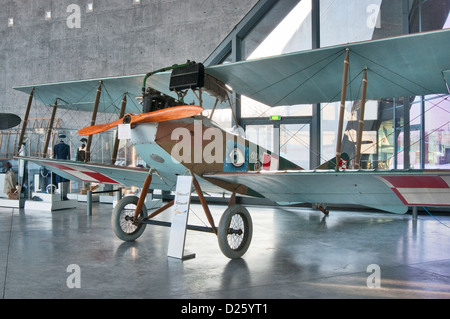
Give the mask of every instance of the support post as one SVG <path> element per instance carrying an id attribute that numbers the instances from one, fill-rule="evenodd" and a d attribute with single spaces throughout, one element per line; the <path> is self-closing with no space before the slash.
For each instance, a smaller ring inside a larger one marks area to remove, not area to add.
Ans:
<path id="1" fill-rule="evenodd" d="M 194 175 L 195 174 L 192 174 L 194 187 L 196 191 L 202 206 L 204 210 L 206 216 L 212 228 L 213 232 L 217 235 L 217 230 L 215 226 L 214 220 L 208 206 L 204 197 L 201 189 L 199 184 Z"/>
<path id="2" fill-rule="evenodd" d="M 413 206 L 412 209 L 412 218 L 413 220 L 417 220 L 418 216 L 418 208 L 417 206 Z"/>
<path id="3" fill-rule="evenodd" d="M 92 190 L 88 190 L 87 193 L 87 198 L 86 202 L 87 208 L 87 216 L 91 216 L 92 214 Z"/>
<path id="4" fill-rule="evenodd" d="M 346 54 L 344 62 L 344 67 L 342 85 L 341 97 L 339 117 L 337 140 L 336 149 L 336 166 L 335 170 L 337 171 L 339 168 L 339 164 L 341 156 L 341 149 L 343 129 L 343 125 L 345 109 L 346 94 L 349 63 L 349 49 L 346 49 Z"/>
<path id="5" fill-rule="evenodd" d="M 365 106 L 366 101 L 367 81 L 367 69 L 364 70 L 364 71 L 362 83 L 362 90 L 361 103 L 359 121 L 358 131 L 357 142 L 356 150 L 355 169 L 359 169 L 360 167 L 360 162 L 361 148 L 363 129 L 364 120 Z"/>
<path id="6" fill-rule="evenodd" d="M 230 207 L 236 204 L 236 192 L 234 191 L 231 196 L 228 204 L 228 207 Z"/>
<path id="7" fill-rule="evenodd" d="M 113 150 L 111 160 L 111 164 L 113 164 L 116 162 L 119 144 L 118 134 L 118 130 L 116 133 L 116 135 Z M 119 120 L 120 119 L 124 117 L 125 109 L 126 109 L 127 99 L 126 94 L 125 94 L 122 100 L 121 108 L 119 116 Z"/>
<path id="8" fill-rule="evenodd" d="M 394 138 L 393 149 L 394 147 L 393 156 L 393 163 L 394 169 L 397 169 L 398 163 L 398 157 L 397 155 L 398 151 L 397 132 L 398 127 L 397 126 L 397 115 L 396 110 L 397 106 L 396 102 L 396 98 L 393 98 L 393 122 Z"/>
<path id="9" fill-rule="evenodd" d="M 91 126 L 95 125 L 98 109 L 101 93 L 102 81 L 100 81 L 97 89 L 96 98 L 94 103 L 94 107 L 91 120 Z M 85 162 L 88 162 L 90 159 L 90 149 L 92 141 L 92 135 L 90 135 L 89 134 L 88 139 L 86 146 L 86 153 Z"/>
<path id="10" fill-rule="evenodd" d="M 48 147 L 52 132 L 53 125 L 57 107 L 57 100 L 55 100 L 53 107 L 51 116 L 49 124 L 48 123 L 47 133 L 44 145 L 42 152 L 42 157 L 47 157 L 47 151 Z"/>
<path id="11" fill-rule="evenodd" d="M 117 189 L 115 193 L 115 201 L 118 202 L 122 199 L 122 188 L 120 187 L 118 188 Z"/>
<path id="12" fill-rule="evenodd" d="M 141 211 L 147 195 L 151 183 L 152 177 L 152 171 L 150 171 L 145 180 L 144 183 L 143 187 L 142 187 L 140 196 L 138 202 L 136 206 L 134 217 L 134 220 L 136 220 L 139 215 Z"/>
<path id="13" fill-rule="evenodd" d="M 404 99 L 403 108 L 403 140 L 403 147 L 404 145 L 403 152 L 403 169 L 410 169 L 410 150 L 411 146 L 410 131 L 410 124 L 409 126 L 410 120 L 410 96 L 406 96 L 402 99 Z"/>
<path id="14" fill-rule="evenodd" d="M 29 114 L 31 107 L 34 94 L 34 88 L 33 88 L 30 93 L 27 105 L 26 111 L 24 117 L 20 135 L 18 145 L 17 143 L 18 150 L 17 148 L 17 153 L 19 153 L 22 145 L 25 133 L 26 127 L 27 127 Z"/>

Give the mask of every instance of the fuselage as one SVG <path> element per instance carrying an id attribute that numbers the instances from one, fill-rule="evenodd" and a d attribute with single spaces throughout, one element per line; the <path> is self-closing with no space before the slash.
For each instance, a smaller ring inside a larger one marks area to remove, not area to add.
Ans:
<path id="1" fill-rule="evenodd" d="M 204 185 L 202 185 L 204 191 L 219 192 L 227 191 L 245 195 L 261 197 L 261 195 L 253 191 L 246 186 L 217 180 L 212 181 L 201 176 L 221 172 L 238 172 L 259 171 L 264 169 L 279 170 L 298 170 L 302 169 L 295 164 L 274 154 L 262 147 L 250 142 L 243 137 L 226 131 L 207 118 L 199 116 L 176 120 L 154 123 L 141 123 L 134 126 L 131 131 L 131 141 L 141 158 L 167 182 L 174 185 L 178 176 L 192 173 L 201 178 Z"/>

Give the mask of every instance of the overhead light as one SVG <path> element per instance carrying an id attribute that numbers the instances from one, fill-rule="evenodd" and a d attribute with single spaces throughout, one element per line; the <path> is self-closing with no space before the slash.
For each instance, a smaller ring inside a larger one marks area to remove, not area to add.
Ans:
<path id="1" fill-rule="evenodd" d="M 45 14 L 45 20 L 51 20 L 51 14 L 52 16 L 51 11 L 46 11 Z"/>
<path id="2" fill-rule="evenodd" d="M 8 18 L 8 27 L 12 27 L 14 24 L 14 19 L 12 18 Z"/>
<path id="3" fill-rule="evenodd" d="M 87 3 L 86 12 L 93 12 L 93 2 L 89 2 Z"/>
<path id="4" fill-rule="evenodd" d="M 140 0 L 133 0 L 133 4 L 140 4 Z"/>

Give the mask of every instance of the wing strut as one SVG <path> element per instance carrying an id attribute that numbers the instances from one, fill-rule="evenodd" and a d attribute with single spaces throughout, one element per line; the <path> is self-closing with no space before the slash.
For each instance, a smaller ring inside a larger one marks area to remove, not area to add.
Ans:
<path id="1" fill-rule="evenodd" d="M 29 113 L 30 111 L 34 93 L 34 89 L 33 87 L 30 93 L 26 110 L 25 115 L 23 121 L 22 127 L 19 139 L 19 142 L 17 146 L 18 148 L 18 153 L 19 153 L 21 148 L 24 137 L 25 132 L 28 122 Z"/>
<path id="2" fill-rule="evenodd" d="M 214 220 L 207 204 L 202 191 L 199 184 L 194 175 L 195 174 L 192 174 L 194 187 L 197 193 L 199 199 L 204 210 L 206 216 L 212 228 L 213 232 L 217 235 L 217 229 L 215 226 Z"/>
<path id="3" fill-rule="evenodd" d="M 365 106 L 366 101 L 367 81 L 367 68 L 365 68 L 364 71 L 362 83 L 362 90 L 361 103 L 359 121 L 358 128 L 357 145 L 356 150 L 355 169 L 359 169 L 360 167 L 361 144 L 362 138 L 364 120 Z"/>
<path id="4" fill-rule="evenodd" d="M 100 81 L 98 85 L 95 101 L 93 112 L 92 111 L 91 126 L 94 125 L 95 125 L 98 108 L 101 94 L 102 84 L 104 82 Z M 92 141 L 92 135 L 90 135 L 89 134 L 88 139 L 86 146 L 86 153 L 85 162 L 89 161 L 90 159 L 90 148 Z"/>
<path id="5" fill-rule="evenodd" d="M 343 131 L 343 124 L 345 109 L 346 94 L 349 63 L 349 49 L 346 49 L 346 54 L 344 64 L 344 68 L 342 84 L 341 99 L 340 105 L 339 122 L 337 139 L 336 152 L 336 165 L 335 170 L 337 171 L 339 168 L 339 164 L 341 156 L 342 133 Z"/>
<path id="6" fill-rule="evenodd" d="M 118 129 L 116 133 L 115 139 L 112 156 L 111 157 L 111 164 L 115 164 L 117 156 L 119 144 L 118 133 Z M 124 117 L 127 101 L 127 93 L 125 93 L 123 98 L 122 101 L 120 113 L 119 118 L 120 119 Z"/>
<path id="7" fill-rule="evenodd" d="M 151 169 L 145 180 L 141 192 L 138 202 L 135 209 L 135 213 L 134 215 L 133 222 L 136 222 L 139 215 L 140 214 L 147 195 L 151 183 L 152 177 L 152 171 Z"/>
<path id="8" fill-rule="evenodd" d="M 56 98 L 53 107 L 50 121 L 48 125 L 47 132 L 47 133 L 44 146 L 42 152 L 42 156 L 43 158 L 47 157 L 48 149 L 48 147 L 52 131 L 53 125 L 57 107 L 58 105 L 57 100 Z"/>

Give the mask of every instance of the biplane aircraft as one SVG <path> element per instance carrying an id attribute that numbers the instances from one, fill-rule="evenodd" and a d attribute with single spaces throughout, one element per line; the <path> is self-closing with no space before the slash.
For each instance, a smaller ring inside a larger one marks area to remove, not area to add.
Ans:
<path id="1" fill-rule="evenodd" d="M 95 95 L 86 93 L 96 82 L 105 85 L 114 101 L 126 92 L 142 97 L 142 114 L 132 114 L 124 111 L 118 120 L 108 124 L 92 124 L 78 131 L 80 135 L 89 136 L 119 126 L 130 131 L 132 144 L 149 168 L 136 168 L 40 158 L 20 157 L 41 165 L 67 179 L 118 185 L 143 186 L 140 197 L 126 196 L 115 206 L 112 217 L 113 228 L 117 236 L 126 241 L 136 240 L 155 216 L 172 205 L 173 201 L 149 214 L 143 203 L 148 189 L 175 190 L 178 175 L 193 175 L 193 190 L 197 193 L 211 226 L 205 230 L 217 234 L 221 251 L 229 258 L 239 258 L 247 251 L 252 237 L 252 220 L 246 208 L 233 202 L 235 195 L 259 197 L 285 203 L 338 204 L 354 204 L 396 213 L 404 213 L 412 206 L 450 206 L 450 170 L 411 170 L 343 169 L 342 165 L 348 159 L 340 150 L 344 101 L 361 101 L 361 109 L 366 99 L 374 100 L 395 97 L 449 93 L 450 73 L 450 29 L 437 31 L 329 47 L 240 62 L 205 67 L 198 63 L 190 62 L 146 74 L 69 82 L 15 87 L 20 91 L 30 94 L 37 91 L 40 101 L 51 106 L 55 100 L 62 99 L 73 110 L 109 111 L 98 100 L 100 86 Z M 304 169 L 290 161 L 251 142 L 238 134 L 227 132 L 202 113 L 202 110 L 229 107 L 231 92 L 244 95 L 271 106 L 341 101 L 336 157 L 316 169 Z M 216 228 L 203 193 L 219 191 L 232 193 L 229 205 Z M 188 105 L 183 101 L 198 101 Z M 126 209 L 134 204 L 131 213 Z"/>

